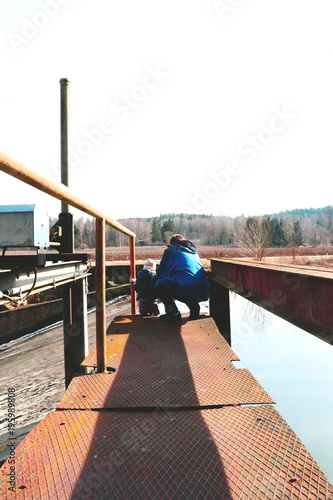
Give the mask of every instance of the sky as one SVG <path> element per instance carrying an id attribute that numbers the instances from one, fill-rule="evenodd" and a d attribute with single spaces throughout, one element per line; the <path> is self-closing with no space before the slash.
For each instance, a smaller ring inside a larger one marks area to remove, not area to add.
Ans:
<path id="1" fill-rule="evenodd" d="M 69 78 L 70 188 L 78 197 L 115 219 L 156 216 L 166 213 L 189 213 L 223 215 L 259 215 L 297 208 L 321 207 L 332 204 L 333 72 L 331 68 L 333 41 L 332 19 L 333 4 L 330 0 L 134 0 L 0 0 L 0 49 L 2 65 L 0 83 L 0 150 L 54 182 L 60 182 L 60 78 Z M 60 203 L 0 171 L 1 195 L 0 204 L 37 203 L 47 209 L 52 218 L 61 211 Z"/>

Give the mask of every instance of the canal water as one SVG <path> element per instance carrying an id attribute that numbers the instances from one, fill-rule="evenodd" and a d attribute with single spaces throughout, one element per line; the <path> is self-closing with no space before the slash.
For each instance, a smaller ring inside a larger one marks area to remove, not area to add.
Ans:
<path id="1" fill-rule="evenodd" d="M 232 348 L 242 361 L 233 363 L 238 368 L 247 368 L 276 402 L 276 409 L 288 423 L 310 452 L 329 480 L 333 484 L 333 434 L 332 430 L 333 412 L 333 346 L 294 326 L 271 313 L 255 305 L 238 295 L 230 293 L 231 322 L 231 340 Z"/>

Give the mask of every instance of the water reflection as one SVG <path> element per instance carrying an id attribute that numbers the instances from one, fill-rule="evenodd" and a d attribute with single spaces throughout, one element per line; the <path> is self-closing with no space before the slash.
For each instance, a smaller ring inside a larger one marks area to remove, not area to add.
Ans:
<path id="1" fill-rule="evenodd" d="M 232 293 L 230 298 L 231 314 L 232 348 L 242 361 L 236 363 L 237 368 L 248 368 L 266 390 L 277 402 L 276 408 L 289 424 L 303 442 L 329 479 L 333 483 L 333 462 L 332 458 L 333 436 L 331 425 L 333 414 L 333 346 L 300 329 L 237 295 Z"/>

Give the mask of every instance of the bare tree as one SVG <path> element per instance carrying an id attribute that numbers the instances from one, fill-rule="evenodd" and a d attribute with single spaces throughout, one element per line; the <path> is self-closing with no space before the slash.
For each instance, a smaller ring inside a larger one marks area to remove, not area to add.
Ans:
<path id="1" fill-rule="evenodd" d="M 286 222 L 285 225 L 285 231 L 289 244 L 291 248 L 292 258 L 293 262 L 296 258 L 296 248 L 301 245 L 303 244 L 303 238 L 301 226 L 299 221 L 294 219 L 294 217 L 293 216 L 292 222 Z"/>
<path id="2" fill-rule="evenodd" d="M 325 207 L 326 216 L 328 224 L 328 229 L 330 236 L 330 245 L 333 245 L 333 208 L 332 206 L 329 206 Z"/>
<path id="3" fill-rule="evenodd" d="M 288 221 L 286 222 L 285 223 L 285 231 L 289 245 L 291 249 L 292 260 L 295 261 L 296 259 L 296 247 L 297 249 L 296 241 L 294 237 L 294 233 L 293 224 Z"/>
<path id="4" fill-rule="evenodd" d="M 248 217 L 244 224 L 240 225 L 238 230 L 239 232 L 239 244 L 248 251 L 252 258 L 261 261 L 265 254 L 267 247 L 269 247 L 270 240 L 270 236 L 268 227 L 264 218 L 258 217 Z"/>

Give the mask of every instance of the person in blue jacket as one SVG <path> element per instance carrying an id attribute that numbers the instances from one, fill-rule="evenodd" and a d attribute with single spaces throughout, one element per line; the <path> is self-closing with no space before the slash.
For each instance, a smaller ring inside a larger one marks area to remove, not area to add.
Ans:
<path id="1" fill-rule="evenodd" d="M 155 286 L 157 296 L 162 301 L 165 306 L 166 314 L 161 316 L 160 319 L 168 321 L 181 321 L 181 315 L 173 299 L 186 303 L 190 310 L 190 319 L 198 319 L 200 309 L 199 302 L 208 300 L 209 294 L 209 290 L 207 277 L 202 265 L 195 246 L 191 241 L 185 239 L 182 235 L 176 234 L 170 239 L 170 243 L 164 253 L 152 282 Z"/>

